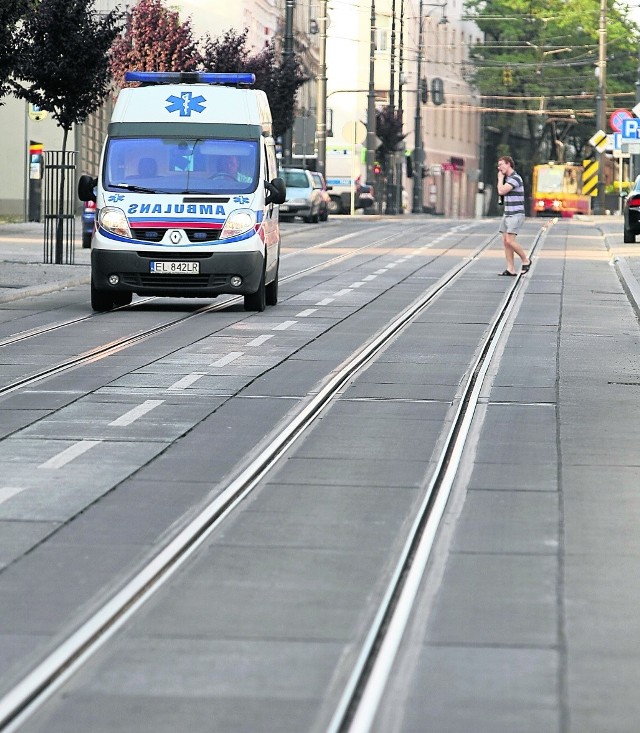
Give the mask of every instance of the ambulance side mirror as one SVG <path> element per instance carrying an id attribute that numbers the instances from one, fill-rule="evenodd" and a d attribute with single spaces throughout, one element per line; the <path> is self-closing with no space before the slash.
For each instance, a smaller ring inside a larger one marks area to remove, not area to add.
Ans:
<path id="1" fill-rule="evenodd" d="M 286 198 L 286 185 L 283 179 L 279 178 L 274 178 L 271 182 L 265 181 L 266 194 L 265 199 L 267 204 L 281 204 L 285 202 Z"/>
<path id="2" fill-rule="evenodd" d="M 96 202 L 96 196 L 95 189 L 97 185 L 97 178 L 85 174 L 81 176 L 78 182 L 78 196 L 81 201 L 91 201 Z"/>

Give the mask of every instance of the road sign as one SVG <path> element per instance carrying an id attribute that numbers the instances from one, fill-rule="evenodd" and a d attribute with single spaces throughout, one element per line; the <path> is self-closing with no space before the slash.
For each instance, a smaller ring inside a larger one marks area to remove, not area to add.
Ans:
<path id="1" fill-rule="evenodd" d="M 607 144 L 607 136 L 605 132 L 601 130 L 599 130 L 589 139 L 589 143 L 600 153 L 604 152 Z"/>
<path id="2" fill-rule="evenodd" d="M 640 120 L 637 118 L 632 118 L 623 120 L 621 131 L 623 141 L 627 140 L 634 140 L 638 138 L 638 133 L 640 130 Z"/>
<path id="3" fill-rule="evenodd" d="M 48 116 L 48 112 L 37 105 L 30 103 L 28 109 L 28 115 L 31 120 L 36 121 L 40 121 L 44 119 Z"/>
<path id="4" fill-rule="evenodd" d="M 583 193 L 587 195 L 596 196 L 597 194 L 599 163 L 596 159 L 583 160 Z"/>
<path id="5" fill-rule="evenodd" d="M 632 113 L 628 110 L 624 109 L 615 109 L 611 114 L 609 120 L 610 125 L 612 129 L 616 132 L 620 132 L 623 124 L 623 120 L 632 118 L 633 117 Z"/>
<path id="6" fill-rule="evenodd" d="M 633 114 L 637 117 L 640 117 L 640 103 L 637 103 L 632 109 Z"/>
<path id="7" fill-rule="evenodd" d="M 438 164 L 432 164 L 430 168 L 430 175 L 432 176 L 436 176 L 441 174 L 442 172 L 442 165 Z"/>

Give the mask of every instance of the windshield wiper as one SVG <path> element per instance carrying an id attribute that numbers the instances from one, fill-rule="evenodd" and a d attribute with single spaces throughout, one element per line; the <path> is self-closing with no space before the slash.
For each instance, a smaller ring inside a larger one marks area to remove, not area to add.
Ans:
<path id="1" fill-rule="evenodd" d="M 124 183 L 120 183 L 116 184 L 112 184 L 111 188 L 122 188 L 133 191 L 139 192 L 154 193 L 158 192 L 154 189 L 148 188 L 130 184 Z"/>

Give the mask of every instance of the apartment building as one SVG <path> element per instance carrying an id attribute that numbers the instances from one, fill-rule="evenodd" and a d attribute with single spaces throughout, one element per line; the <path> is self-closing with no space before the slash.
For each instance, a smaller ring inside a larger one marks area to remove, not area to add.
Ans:
<path id="1" fill-rule="evenodd" d="M 474 24 L 462 18 L 462 0 L 446 0 L 441 3 L 429 3 L 412 0 L 375 0 L 374 35 L 374 83 L 375 105 L 379 110 L 391 103 L 403 112 L 405 140 L 405 154 L 412 155 L 416 146 L 425 152 L 423 165 L 427 175 L 422 181 L 421 204 L 435 213 L 456 217 L 474 216 L 479 174 L 480 114 L 474 92 L 464 80 L 464 69 L 469 60 L 469 48 L 477 39 L 478 31 Z M 345 126 L 354 121 L 367 122 L 367 105 L 370 86 L 372 8 L 370 0 L 356 2 L 330 4 L 327 43 L 327 105 L 332 134 L 327 143 L 327 155 L 339 154 L 350 146 L 344 134 Z M 426 80 L 429 89 L 434 78 L 442 79 L 445 103 L 435 106 L 431 93 L 425 104 L 421 100 L 421 83 L 416 72 L 419 58 L 421 69 L 420 78 Z M 410 209 L 412 204 L 414 180 L 408 178 L 403 164 L 402 186 Z M 391 47 L 395 50 L 393 74 L 394 91 L 391 95 Z M 363 139 L 358 145 L 358 153 L 366 146 Z M 418 125 L 422 132 L 416 141 L 415 130 Z"/>
<path id="2" fill-rule="evenodd" d="M 462 0 L 444 0 L 441 4 L 414 0 L 375 0 L 374 96 L 377 109 L 392 103 L 403 110 L 405 147 L 399 158 L 405 197 L 411 209 L 414 181 L 406 176 L 403 155 L 421 147 L 425 151 L 424 167 L 428 175 L 422 181 L 421 204 L 434 212 L 448 216 L 470 216 L 474 215 L 479 166 L 479 113 L 473 90 L 464 82 L 463 72 L 468 60 L 468 50 L 478 32 L 474 25 L 462 18 Z M 317 101 L 320 49 L 319 19 L 324 7 L 328 7 L 327 52 L 327 155 L 338 154 L 349 145 L 344 132 L 353 121 L 366 124 L 371 62 L 371 0 L 345 0 L 325 2 L 315 0 L 174 0 L 169 6 L 178 8 L 182 18 L 190 17 L 195 37 L 218 36 L 230 28 L 247 29 L 249 46 L 257 51 L 275 38 L 281 51 L 285 47 L 287 10 L 293 18 L 291 41 L 308 80 L 298 92 L 297 110 L 292 137 L 292 153 L 297 156 L 312 156 L 316 152 Z M 0 163 L 7 174 L 0 182 L 0 214 L 26 215 L 27 207 L 30 142 L 42 143 L 47 150 L 60 149 L 63 134 L 50 117 L 40 121 L 31 118 L 26 103 L 7 97 L 0 109 L 0 125 L 5 133 L 0 143 Z M 108 98 L 102 111 L 74 130 L 69 141 L 78 152 L 78 173 L 95 173 L 113 102 Z M 421 103 L 417 64 L 420 55 L 422 76 L 430 86 L 432 78 L 443 79 L 444 104 L 434 106 L 432 98 Z M 120 3 L 115 0 L 95 0 L 96 11 L 105 13 Z M 391 92 L 391 46 L 395 47 L 393 96 Z M 415 135 L 417 113 L 420 119 L 421 136 L 417 142 Z M 358 156 L 366 145 L 364 139 L 358 141 Z"/>

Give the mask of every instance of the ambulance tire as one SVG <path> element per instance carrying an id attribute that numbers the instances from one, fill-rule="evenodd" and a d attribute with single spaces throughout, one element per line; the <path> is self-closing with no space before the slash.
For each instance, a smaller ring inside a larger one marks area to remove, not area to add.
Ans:
<path id="1" fill-rule="evenodd" d="M 132 301 L 132 293 L 130 292 L 118 291 L 113 294 L 113 298 L 114 306 L 118 307 L 130 305 Z"/>
<path id="2" fill-rule="evenodd" d="M 279 273 L 277 269 L 274 280 L 266 286 L 265 291 L 265 295 L 266 305 L 273 306 L 277 305 L 278 299 L 278 279 Z"/>
<path id="3" fill-rule="evenodd" d="M 263 268 L 260 284 L 257 291 L 252 294 L 244 295 L 244 311 L 254 311 L 261 312 L 265 310 L 266 306 L 266 296 L 265 273 L 265 269 Z"/>
<path id="4" fill-rule="evenodd" d="M 105 312 L 113 309 L 114 305 L 113 292 L 102 290 L 95 288 L 93 282 L 91 282 L 91 305 L 93 310 L 99 312 Z"/>

